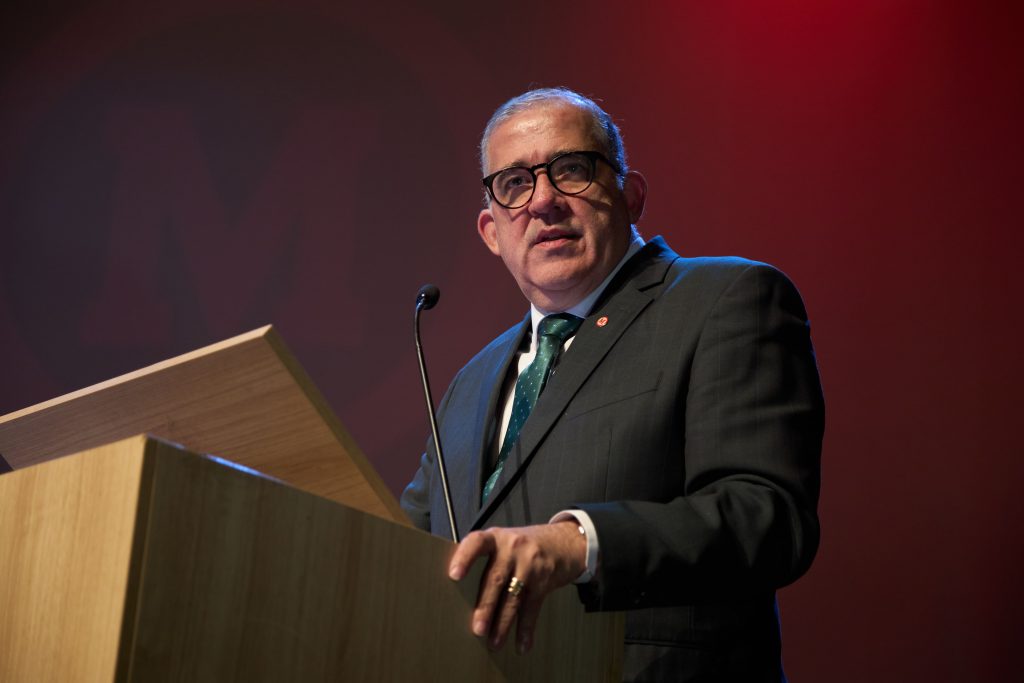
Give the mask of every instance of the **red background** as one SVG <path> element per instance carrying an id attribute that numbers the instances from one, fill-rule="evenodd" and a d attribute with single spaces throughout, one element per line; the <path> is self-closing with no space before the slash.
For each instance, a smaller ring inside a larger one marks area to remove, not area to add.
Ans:
<path id="1" fill-rule="evenodd" d="M 424 320 L 425 343 L 437 394 L 465 359 L 524 313 L 526 303 L 501 265 L 480 243 L 473 228 L 480 197 L 475 145 L 488 114 L 503 100 L 533 85 L 567 85 L 599 98 L 623 127 L 632 166 L 646 173 L 651 189 L 642 234 L 662 234 L 683 254 L 738 254 L 774 263 L 796 280 L 808 304 L 829 410 L 823 465 L 822 547 L 811 573 L 781 594 L 787 670 L 794 681 L 1011 680 L 1021 638 L 1022 452 L 1014 425 L 1020 420 L 1020 220 L 1024 60 L 1020 4 L 870 0 L 852 3 L 790 2 L 482 3 L 192 1 L 148 8 L 56 0 L 5 6 L 0 22 L 0 414 L 11 411 L 273 321 L 396 494 L 412 475 L 426 433 L 410 332 L 413 294 L 424 281 L 441 286 L 442 304 Z"/>

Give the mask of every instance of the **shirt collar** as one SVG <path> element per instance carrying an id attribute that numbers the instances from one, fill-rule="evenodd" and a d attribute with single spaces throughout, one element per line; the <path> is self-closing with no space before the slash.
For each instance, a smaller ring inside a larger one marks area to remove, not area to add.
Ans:
<path id="1" fill-rule="evenodd" d="M 573 307 L 568 308 L 564 312 L 583 318 L 587 316 L 594 304 L 614 277 L 626 262 L 643 247 L 645 243 L 638 233 L 634 232 L 633 237 L 624 255 L 600 285 Z M 563 311 L 542 312 L 531 302 L 531 317 L 532 333 L 531 340 L 535 340 L 539 323 L 545 316 Z"/>

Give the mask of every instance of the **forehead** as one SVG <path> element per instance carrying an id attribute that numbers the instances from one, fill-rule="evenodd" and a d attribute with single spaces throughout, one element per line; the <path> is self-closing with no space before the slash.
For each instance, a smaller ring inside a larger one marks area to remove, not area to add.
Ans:
<path id="1" fill-rule="evenodd" d="M 545 162 L 559 152 L 575 150 L 597 149 L 598 142 L 593 132 L 593 120 L 585 111 L 565 103 L 535 105 L 510 117 L 495 128 L 489 139 L 487 153 L 488 166 L 493 170 L 515 165 L 530 165 Z"/>

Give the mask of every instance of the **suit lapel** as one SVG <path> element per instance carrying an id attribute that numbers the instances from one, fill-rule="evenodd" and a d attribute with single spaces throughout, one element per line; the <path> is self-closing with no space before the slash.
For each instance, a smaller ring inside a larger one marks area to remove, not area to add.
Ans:
<path id="1" fill-rule="evenodd" d="M 480 411 L 473 423 L 475 425 L 472 440 L 472 447 L 467 457 L 454 458 L 450 465 L 451 471 L 449 477 L 453 485 L 457 483 L 464 485 L 458 494 L 453 493 L 453 505 L 461 536 L 468 532 L 470 523 L 479 513 L 483 482 L 491 472 L 483 473 L 484 466 L 489 460 L 488 454 L 500 417 L 498 410 L 504 384 L 510 365 L 514 360 L 525 336 L 530 329 L 530 316 L 528 312 L 517 331 L 500 347 L 495 351 L 501 361 L 493 364 L 482 380 L 478 404 Z"/>
<path id="2" fill-rule="evenodd" d="M 654 239 L 632 259 L 612 281 L 592 312 L 584 321 L 569 348 L 561 358 L 538 401 L 523 427 L 518 440 L 508 458 L 491 495 L 473 524 L 473 529 L 480 528 L 502 500 L 536 454 L 538 447 L 583 384 L 604 359 L 616 342 L 654 298 L 649 289 L 662 282 L 669 266 L 678 256 L 671 252 L 660 238 Z"/>

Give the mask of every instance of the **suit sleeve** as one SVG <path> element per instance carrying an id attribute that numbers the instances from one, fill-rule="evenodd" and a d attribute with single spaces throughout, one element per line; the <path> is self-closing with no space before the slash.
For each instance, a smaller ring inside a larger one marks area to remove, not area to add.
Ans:
<path id="1" fill-rule="evenodd" d="M 796 580 L 809 566 L 819 543 L 819 526 L 816 511 L 820 482 L 820 455 L 824 421 L 823 399 L 805 309 L 796 289 L 782 273 L 760 263 L 744 269 L 725 286 L 706 317 L 687 377 L 679 379 L 685 437 L 683 441 L 684 487 L 676 498 L 666 501 L 618 501 L 580 505 L 591 517 L 598 532 L 601 554 L 596 580 L 579 590 L 587 609 L 613 610 L 735 600 L 772 590 Z M 629 454 L 643 468 L 643 452 Z"/>
<path id="2" fill-rule="evenodd" d="M 404 490 L 400 499 L 400 506 L 409 517 L 414 527 L 428 532 L 431 530 L 429 496 L 431 479 L 433 475 L 434 468 L 433 441 L 430 436 L 421 458 L 419 467 L 413 479 Z"/>
<path id="3" fill-rule="evenodd" d="M 441 476 L 437 473 L 436 452 L 432 435 L 427 440 L 425 448 L 420 460 L 420 465 L 412 481 L 407 486 L 400 497 L 400 506 L 406 513 L 415 527 L 425 531 L 431 532 L 431 483 L 434 476 Z M 437 420 L 440 425 L 455 387 L 461 374 L 460 372 L 453 380 L 442 399 L 437 410 Z"/>

